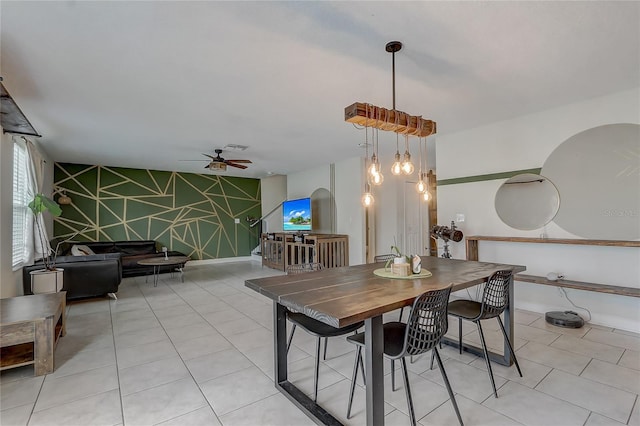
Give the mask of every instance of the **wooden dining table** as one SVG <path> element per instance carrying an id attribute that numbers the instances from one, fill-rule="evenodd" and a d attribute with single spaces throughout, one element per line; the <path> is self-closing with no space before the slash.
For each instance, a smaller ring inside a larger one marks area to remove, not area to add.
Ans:
<path id="1" fill-rule="evenodd" d="M 432 272 L 430 277 L 411 279 L 399 279 L 385 278 L 374 274 L 374 270 L 385 267 L 383 263 L 367 264 L 329 269 L 303 274 L 270 277 L 245 280 L 246 286 L 273 300 L 274 324 L 274 379 L 276 388 L 318 424 L 341 425 L 339 421 L 288 380 L 287 369 L 286 332 L 286 315 L 289 308 L 335 327 L 342 327 L 365 320 L 365 337 L 366 421 L 367 425 L 384 425 L 383 334 L 383 314 L 412 304 L 415 298 L 427 291 L 440 289 L 452 285 L 453 292 L 484 283 L 497 270 L 512 270 L 514 274 L 526 270 L 524 266 L 442 258 L 426 256 L 422 258 L 422 268 Z M 513 303 L 514 291 L 512 279 L 509 285 L 509 304 L 504 313 L 504 323 L 507 334 L 513 342 Z M 512 357 L 505 342 L 503 354 L 489 353 L 492 360 L 510 366 Z M 480 348 L 464 343 L 462 350 L 482 355 Z M 453 340 L 442 340 L 446 343 L 457 347 L 458 343 Z"/>

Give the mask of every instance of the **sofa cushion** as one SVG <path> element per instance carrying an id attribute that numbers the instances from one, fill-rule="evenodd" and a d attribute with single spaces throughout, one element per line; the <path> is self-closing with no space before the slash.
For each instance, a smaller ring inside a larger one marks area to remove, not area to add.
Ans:
<path id="1" fill-rule="evenodd" d="M 115 249 L 125 255 L 152 254 L 156 254 L 156 245 L 155 241 L 151 240 L 145 240 L 141 241 L 119 241 L 114 243 Z"/>
<path id="2" fill-rule="evenodd" d="M 86 242 L 85 245 L 86 245 L 90 248 L 96 253 L 112 253 L 117 252 L 114 247 L 114 243 L 112 242 Z"/>
<path id="3" fill-rule="evenodd" d="M 86 245 L 84 245 L 74 244 L 71 249 L 71 254 L 74 256 L 86 256 L 95 254 L 95 252 L 90 248 Z"/>

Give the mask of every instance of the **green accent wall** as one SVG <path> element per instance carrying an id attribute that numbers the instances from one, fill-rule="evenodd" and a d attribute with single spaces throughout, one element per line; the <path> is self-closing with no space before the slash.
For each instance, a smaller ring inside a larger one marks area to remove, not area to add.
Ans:
<path id="1" fill-rule="evenodd" d="M 55 163 L 54 191 L 64 191 L 72 200 L 72 205 L 62 205 L 63 215 L 54 219 L 54 236 L 64 238 L 84 229 L 73 241 L 155 240 L 162 245 L 189 255 L 193 259 L 205 259 L 246 256 L 259 244 L 258 227 L 250 228 L 246 219 L 249 215 L 257 219 L 261 214 L 260 180 L 256 179 L 199 174 L 61 163 Z M 236 218 L 240 218 L 240 224 L 234 223 Z"/>
<path id="2" fill-rule="evenodd" d="M 532 169 L 528 169 L 504 172 L 490 174 L 469 176 L 465 177 L 446 179 L 437 181 L 438 186 L 466 183 L 485 181 L 489 180 L 506 179 L 510 178 L 517 175 L 525 173 L 540 174 L 542 168 L 536 168 Z"/>

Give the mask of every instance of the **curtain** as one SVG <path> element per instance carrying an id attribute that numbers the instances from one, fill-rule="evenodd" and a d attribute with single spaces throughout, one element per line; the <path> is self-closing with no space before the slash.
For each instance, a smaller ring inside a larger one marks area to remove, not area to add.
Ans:
<path id="1" fill-rule="evenodd" d="M 41 259 L 50 254 L 51 250 L 43 216 L 42 214 L 35 218 L 29 210 L 30 220 L 27 221 L 26 239 L 26 264 L 31 264 L 36 260 Z M 22 139 L 26 145 L 28 156 L 27 163 L 27 190 L 28 200 L 32 200 L 36 194 L 43 192 L 45 162 L 43 157 L 32 142 L 23 137 Z"/>

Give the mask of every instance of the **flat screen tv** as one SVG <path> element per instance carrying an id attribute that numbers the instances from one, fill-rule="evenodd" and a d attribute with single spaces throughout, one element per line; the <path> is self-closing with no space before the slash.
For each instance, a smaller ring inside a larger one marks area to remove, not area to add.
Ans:
<path id="1" fill-rule="evenodd" d="M 302 199 L 288 200 L 283 202 L 283 231 L 308 231 L 312 230 L 312 221 L 311 198 L 300 198 Z"/>

